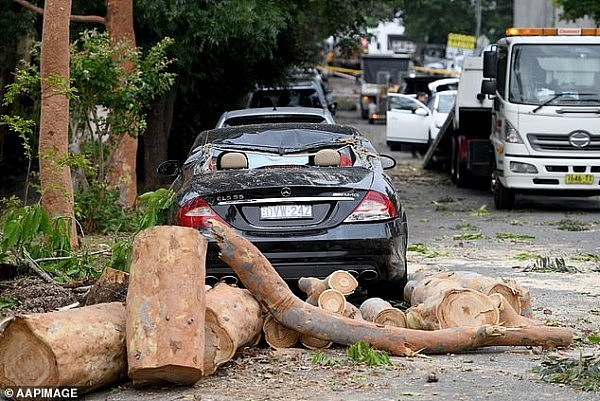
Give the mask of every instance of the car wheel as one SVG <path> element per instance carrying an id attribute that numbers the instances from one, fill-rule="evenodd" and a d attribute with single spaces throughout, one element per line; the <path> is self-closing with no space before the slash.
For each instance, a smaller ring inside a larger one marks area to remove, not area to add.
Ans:
<path id="1" fill-rule="evenodd" d="M 509 210 L 514 208 L 515 204 L 515 194 L 514 190 L 507 188 L 503 186 L 499 179 L 495 178 L 493 182 L 492 188 L 495 208 L 500 210 L 505 209 Z"/>

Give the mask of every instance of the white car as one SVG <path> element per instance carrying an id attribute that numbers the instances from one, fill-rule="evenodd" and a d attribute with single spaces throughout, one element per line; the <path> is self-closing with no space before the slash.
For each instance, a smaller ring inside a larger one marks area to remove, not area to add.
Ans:
<path id="1" fill-rule="evenodd" d="M 452 109 L 454 107 L 457 91 L 455 90 L 445 90 L 438 92 L 434 92 L 431 96 L 428 102 L 428 106 L 431 112 L 430 125 L 429 132 L 430 140 L 434 140 L 437 136 L 440 129 L 443 125 Z"/>
<path id="2" fill-rule="evenodd" d="M 430 141 L 430 131 L 432 116 L 432 112 L 426 105 L 410 95 L 395 93 L 388 93 L 387 101 L 388 105 L 388 110 L 386 114 L 386 142 L 391 150 L 401 150 L 405 149 L 418 150 L 422 151 L 427 149 Z"/>
<path id="3" fill-rule="evenodd" d="M 405 149 L 416 150 L 424 153 L 437 135 L 453 107 L 456 96 L 456 90 L 447 90 L 432 93 L 427 105 L 419 101 L 412 95 L 393 93 L 388 93 L 388 111 L 386 117 L 387 124 L 386 129 L 386 142 L 391 150 L 401 150 Z"/>
<path id="4" fill-rule="evenodd" d="M 219 119 L 215 128 L 253 124 L 295 122 L 299 123 L 306 122 L 313 123 L 336 124 L 330 111 L 322 108 L 304 107 L 264 107 L 262 108 L 251 108 L 228 111 L 224 112 Z"/>

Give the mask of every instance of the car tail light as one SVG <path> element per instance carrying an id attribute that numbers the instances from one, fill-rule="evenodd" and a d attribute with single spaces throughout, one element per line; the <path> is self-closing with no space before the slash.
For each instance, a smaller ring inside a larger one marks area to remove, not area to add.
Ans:
<path id="1" fill-rule="evenodd" d="M 352 159 L 348 156 L 340 152 L 340 166 L 344 167 L 348 166 L 352 166 Z"/>
<path id="2" fill-rule="evenodd" d="M 217 220 L 223 223 L 227 224 L 210 206 L 203 198 L 194 198 L 181 206 L 177 214 L 176 221 L 178 225 L 195 228 L 205 228 L 209 227 L 208 220 L 213 219 Z"/>
<path id="3" fill-rule="evenodd" d="M 355 209 L 343 222 L 357 222 L 372 221 L 385 220 L 397 217 L 398 214 L 395 206 L 387 196 L 375 191 L 369 191 L 358 206 Z"/>

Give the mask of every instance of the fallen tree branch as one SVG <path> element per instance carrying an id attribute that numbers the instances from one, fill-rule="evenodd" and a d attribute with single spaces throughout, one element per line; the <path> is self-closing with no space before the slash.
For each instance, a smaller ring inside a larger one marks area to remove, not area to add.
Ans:
<path id="1" fill-rule="evenodd" d="M 25 257 L 25 261 L 29 267 L 45 281 L 49 283 L 56 284 L 55 280 L 46 272 L 42 269 L 36 261 L 29 256 L 31 255 L 26 254 Z"/>
<path id="2" fill-rule="evenodd" d="M 378 349 L 385 350 L 395 355 L 414 355 L 416 351 L 428 353 L 454 353 L 468 351 L 484 346 L 507 345 L 522 345 L 552 347 L 569 345 L 572 341 L 572 331 L 566 328 L 540 326 L 509 329 L 497 326 L 464 327 L 430 331 L 415 330 L 392 327 L 382 327 L 363 321 L 353 320 L 321 309 L 304 302 L 295 296 L 262 253 L 256 247 L 225 224 L 212 220 L 212 231 L 220 249 L 220 258 L 232 268 L 245 286 L 269 311 L 275 318 L 286 326 L 302 333 L 341 344 L 350 345 L 359 341 L 363 341 Z"/>

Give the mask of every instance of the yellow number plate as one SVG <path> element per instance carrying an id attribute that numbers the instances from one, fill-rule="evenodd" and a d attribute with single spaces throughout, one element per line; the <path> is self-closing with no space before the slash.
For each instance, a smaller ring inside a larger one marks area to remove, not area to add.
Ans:
<path id="1" fill-rule="evenodd" d="M 590 174 L 566 174 L 565 179 L 565 183 L 568 184 L 583 184 L 592 185 L 594 181 L 594 176 Z"/>

